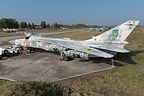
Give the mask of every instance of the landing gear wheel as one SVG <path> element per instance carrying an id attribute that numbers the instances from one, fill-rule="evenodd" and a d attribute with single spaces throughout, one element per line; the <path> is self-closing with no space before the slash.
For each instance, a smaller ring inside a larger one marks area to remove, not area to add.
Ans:
<path id="1" fill-rule="evenodd" d="M 0 61 L 2 58 L 2 56 L 0 56 Z"/>
<path id="2" fill-rule="evenodd" d="M 61 56 L 64 61 L 69 61 L 69 57 L 67 56 L 62 52 L 61 51 Z"/>
<path id="3" fill-rule="evenodd" d="M 12 56 L 15 56 L 17 54 L 14 52 L 13 51 Z"/>
<path id="4" fill-rule="evenodd" d="M 12 56 L 10 52 L 7 50 L 4 51 L 5 56 L 10 57 Z"/>
<path id="5" fill-rule="evenodd" d="M 69 57 L 67 56 L 63 56 L 63 60 L 65 61 L 69 61 Z"/>

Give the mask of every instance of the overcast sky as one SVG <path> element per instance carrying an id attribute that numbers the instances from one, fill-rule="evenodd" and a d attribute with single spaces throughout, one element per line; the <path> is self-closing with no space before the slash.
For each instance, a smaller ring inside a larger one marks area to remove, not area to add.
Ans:
<path id="1" fill-rule="evenodd" d="M 62 24 L 75 24 L 79 23 L 88 24 L 109 25 L 115 25 L 120 24 L 128 20 L 133 19 L 138 19 L 142 22 L 141 23 L 139 23 L 144 25 L 144 0 L 0 0 L 0 18 L 14 18 L 18 20 L 19 22 L 24 21 L 32 23 L 32 22 L 38 24 L 43 20 L 50 24 L 56 22 Z"/>

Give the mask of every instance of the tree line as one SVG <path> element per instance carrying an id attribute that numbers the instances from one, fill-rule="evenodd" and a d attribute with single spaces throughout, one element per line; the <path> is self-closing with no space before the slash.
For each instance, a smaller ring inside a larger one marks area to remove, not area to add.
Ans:
<path id="1" fill-rule="evenodd" d="M 32 23 L 28 23 L 24 21 L 20 22 L 19 23 L 16 19 L 8 18 L 3 18 L 1 19 L 0 20 L 0 28 L 27 28 L 31 29 L 40 28 L 59 28 L 63 27 L 68 28 L 82 28 L 89 27 L 89 26 L 82 24 L 80 24 L 66 25 L 56 23 L 52 24 L 49 24 L 44 21 L 41 21 L 39 25 Z"/>
<path id="2" fill-rule="evenodd" d="M 16 19 L 8 18 L 4 18 L 0 19 L 0 28 L 28 28 L 32 29 L 39 28 L 50 28 L 50 26 L 48 23 L 47 26 L 45 21 L 41 21 L 40 25 L 37 25 L 33 23 L 28 23 L 24 21 L 20 22 L 19 23 Z"/>

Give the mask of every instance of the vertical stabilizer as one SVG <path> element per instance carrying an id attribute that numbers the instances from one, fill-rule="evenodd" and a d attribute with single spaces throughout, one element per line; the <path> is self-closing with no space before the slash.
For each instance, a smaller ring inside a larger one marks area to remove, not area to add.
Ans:
<path id="1" fill-rule="evenodd" d="M 140 22 L 137 20 L 130 20 L 124 23 L 109 30 L 99 35 L 92 38 L 92 39 L 87 40 L 85 41 L 89 41 L 104 42 L 119 41 L 124 41 L 129 35 L 138 24 Z"/>

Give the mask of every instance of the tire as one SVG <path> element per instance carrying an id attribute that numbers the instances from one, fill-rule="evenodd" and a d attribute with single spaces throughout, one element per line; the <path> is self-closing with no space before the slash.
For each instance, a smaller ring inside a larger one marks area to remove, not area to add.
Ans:
<path id="1" fill-rule="evenodd" d="M 70 56 L 69 58 L 70 60 L 74 60 L 76 58 L 74 56 Z"/>
<path id="2" fill-rule="evenodd" d="M 2 58 L 2 56 L 0 56 L 0 61 Z"/>
<path id="3" fill-rule="evenodd" d="M 67 56 L 63 53 L 62 56 L 64 61 L 69 61 L 69 57 Z"/>
<path id="4" fill-rule="evenodd" d="M 15 56 L 16 54 L 15 50 L 14 52 L 13 50 L 12 56 Z"/>
<path id="5" fill-rule="evenodd" d="M 63 56 L 63 60 L 65 61 L 69 61 L 69 57 L 67 56 Z"/>
<path id="6" fill-rule="evenodd" d="M 10 57 L 13 55 L 7 50 L 5 50 L 4 53 L 5 56 Z"/>
<path id="7" fill-rule="evenodd" d="M 8 50 L 4 50 L 4 53 L 2 54 L 6 55 L 10 52 Z"/>

